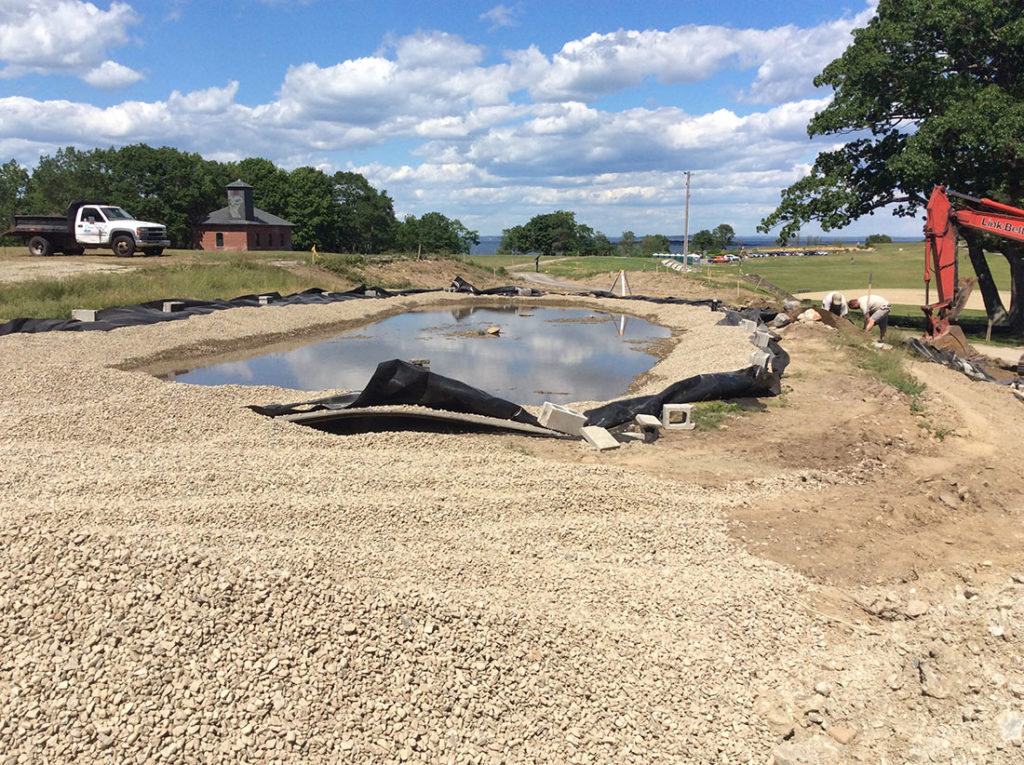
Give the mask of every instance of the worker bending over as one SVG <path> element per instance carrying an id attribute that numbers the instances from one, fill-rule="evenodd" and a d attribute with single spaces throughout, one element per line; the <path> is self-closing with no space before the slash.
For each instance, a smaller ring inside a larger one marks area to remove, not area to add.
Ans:
<path id="1" fill-rule="evenodd" d="M 835 315 L 842 317 L 846 316 L 848 312 L 848 304 L 843 294 L 834 291 L 829 293 L 823 298 L 822 305 L 823 309 L 829 311 Z"/>
<path id="2" fill-rule="evenodd" d="M 848 303 L 849 308 L 863 310 L 865 331 L 870 332 L 873 327 L 877 325 L 880 331 L 880 341 L 884 341 L 888 323 L 888 319 L 891 308 L 890 302 L 878 294 L 869 294 L 856 299 L 851 299 Z"/>

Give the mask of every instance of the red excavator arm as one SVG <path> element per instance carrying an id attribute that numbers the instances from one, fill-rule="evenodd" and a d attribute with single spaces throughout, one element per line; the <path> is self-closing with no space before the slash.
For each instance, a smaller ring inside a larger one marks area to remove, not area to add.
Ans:
<path id="1" fill-rule="evenodd" d="M 931 341 L 950 332 L 950 322 L 954 320 L 966 299 L 966 292 L 957 283 L 957 240 L 959 228 L 965 227 L 1002 237 L 1024 242 L 1024 210 L 987 199 L 973 197 L 950 190 L 943 186 L 935 186 L 929 200 L 925 225 L 926 249 L 925 276 L 927 302 L 932 270 L 936 275 L 938 301 L 922 307 L 928 321 L 927 336 Z M 965 200 L 973 206 L 956 208 L 951 204 L 950 196 Z"/>

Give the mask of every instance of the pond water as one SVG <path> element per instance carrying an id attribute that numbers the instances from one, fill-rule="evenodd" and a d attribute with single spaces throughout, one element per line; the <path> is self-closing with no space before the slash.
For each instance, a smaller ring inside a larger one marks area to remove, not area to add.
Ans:
<path id="1" fill-rule="evenodd" d="M 635 377 L 651 368 L 658 358 L 649 350 L 653 341 L 671 336 L 670 330 L 633 317 L 601 313 L 588 309 L 517 307 L 464 307 L 448 310 L 404 313 L 320 342 L 273 354 L 199 368 L 172 377 L 178 382 L 207 385 L 270 385 L 305 391 L 362 390 L 380 362 L 395 358 L 410 361 L 424 360 L 430 370 L 520 404 L 537 405 L 545 402 L 604 401 L 621 396 Z M 497 327 L 498 335 L 487 334 L 489 329 Z"/>

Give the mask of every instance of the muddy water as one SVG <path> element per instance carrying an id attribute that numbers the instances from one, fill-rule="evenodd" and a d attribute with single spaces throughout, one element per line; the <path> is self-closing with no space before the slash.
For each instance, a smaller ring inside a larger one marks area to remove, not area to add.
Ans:
<path id="1" fill-rule="evenodd" d="M 409 312 L 320 342 L 277 353 L 195 369 L 175 376 L 176 381 L 206 385 L 235 384 L 272 385 L 304 391 L 361 390 L 380 361 L 396 358 L 423 362 L 434 372 L 454 378 L 492 394 L 527 405 L 546 402 L 599 401 L 621 396 L 636 376 L 650 369 L 657 360 L 650 346 L 658 340 L 671 336 L 669 330 L 634 317 L 599 313 L 589 309 L 469 307 L 443 311 Z"/>

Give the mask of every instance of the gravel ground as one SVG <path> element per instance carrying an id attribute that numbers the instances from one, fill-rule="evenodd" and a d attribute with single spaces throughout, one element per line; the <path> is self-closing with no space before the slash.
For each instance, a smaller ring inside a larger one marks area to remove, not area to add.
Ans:
<path id="1" fill-rule="evenodd" d="M 531 457 L 517 436 L 383 433 L 338 437 L 256 415 L 245 406 L 310 398 L 303 392 L 233 386 L 211 388 L 160 381 L 136 369 L 152 359 L 230 349 L 270 334 L 278 339 L 399 309 L 471 300 L 461 295 L 435 294 L 370 302 L 233 310 L 179 322 L 100 333 L 57 333 L 0 337 L 0 549 L 7 563 L 0 572 L 0 749 L 8 762 L 422 761 L 437 762 L 770 762 L 785 762 L 779 711 L 786 698 L 827 699 L 838 709 L 865 712 L 878 688 L 867 684 L 844 696 L 822 682 L 835 670 L 827 620 L 792 602 L 811 588 L 799 575 L 738 548 L 724 531 L 722 506 L 800 491 L 806 476 L 789 475 L 717 489 L 652 477 L 608 464 L 577 464 Z M 722 317 L 700 307 L 632 305 L 649 319 L 685 332 L 682 341 L 644 380 L 644 394 L 695 373 L 743 368 L 751 348 L 742 329 L 714 325 Z M 846 729 L 837 724 L 828 741 L 841 742 Z M 838 757 L 829 743 L 815 757 Z"/>

